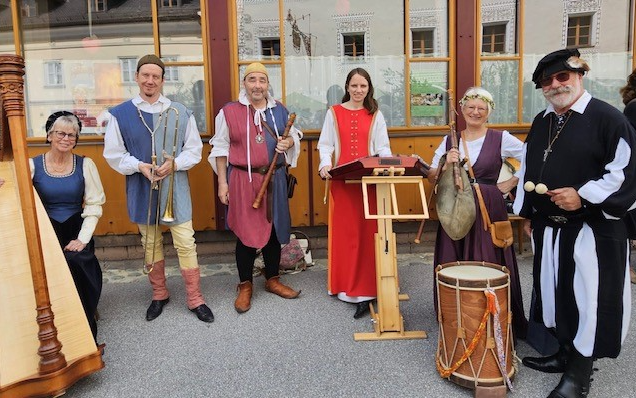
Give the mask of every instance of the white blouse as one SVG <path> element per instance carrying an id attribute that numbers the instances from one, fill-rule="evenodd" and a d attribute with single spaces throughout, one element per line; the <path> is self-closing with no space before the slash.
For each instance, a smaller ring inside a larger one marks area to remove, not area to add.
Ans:
<path id="1" fill-rule="evenodd" d="M 521 161 L 523 154 L 523 142 L 504 129 L 502 137 L 501 152 L 501 157 L 505 159 L 511 157 L 519 161 Z M 476 140 L 470 141 L 466 141 L 466 145 L 468 149 L 468 153 L 471 164 L 475 164 L 480 154 L 486 135 Z M 440 159 L 446 152 L 446 143 L 448 136 L 445 136 L 435 152 L 431 165 L 432 168 L 438 168 Z M 464 158 L 465 156 L 464 147 L 460 140 L 459 144 L 460 158 Z M 463 166 L 467 169 L 467 165 Z"/>

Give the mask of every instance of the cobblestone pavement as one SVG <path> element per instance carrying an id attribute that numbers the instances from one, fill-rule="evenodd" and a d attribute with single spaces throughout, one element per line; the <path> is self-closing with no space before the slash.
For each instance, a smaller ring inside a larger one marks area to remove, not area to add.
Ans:
<path id="1" fill-rule="evenodd" d="M 146 278 L 142 271 L 142 260 L 130 260 L 126 261 L 101 261 L 103 272 L 104 283 L 127 283 L 135 281 L 141 278 Z M 210 256 L 199 256 L 201 277 L 220 275 L 230 275 L 237 274 L 236 265 L 232 262 L 227 262 L 227 259 L 216 259 Z M 418 253 L 398 254 L 398 266 L 409 265 L 416 263 L 432 264 L 433 260 L 433 252 L 427 252 L 425 253 Z M 166 276 L 174 276 L 179 274 L 178 262 L 176 258 L 166 258 Z M 313 263 L 307 267 L 307 271 L 325 270 L 327 267 L 327 259 L 323 258 L 314 259 Z M 517 259 L 530 261 L 532 254 L 525 251 L 523 254 L 517 254 Z M 260 256 L 255 263 L 255 271 L 257 274 L 263 265 Z"/>

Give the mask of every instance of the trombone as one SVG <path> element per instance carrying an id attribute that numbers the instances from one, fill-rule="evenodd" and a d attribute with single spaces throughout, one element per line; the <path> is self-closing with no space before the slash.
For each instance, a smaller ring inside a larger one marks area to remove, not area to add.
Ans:
<path id="1" fill-rule="evenodd" d="M 164 125 L 162 151 L 162 164 L 167 159 L 171 161 L 171 169 L 167 197 L 167 201 L 161 221 L 165 223 L 173 222 L 175 220 L 173 212 L 174 193 L 175 165 L 174 161 L 176 154 L 178 140 L 179 124 L 179 110 L 173 107 L 169 107 L 164 112 Z M 144 254 L 144 262 L 142 270 L 144 274 L 149 274 L 153 270 L 155 259 L 155 253 L 154 240 L 157 239 L 157 234 L 159 230 L 161 191 L 163 180 L 155 181 L 155 174 L 157 166 L 157 158 L 155 145 L 153 136 L 151 161 L 152 159 L 152 180 L 150 187 L 147 216 L 146 233 L 144 243 L 145 253 L 148 247 L 148 230 L 150 226 L 152 211 L 152 205 L 153 191 L 157 190 L 157 204 L 155 210 L 154 236 L 153 241 L 152 256 L 149 268 Z M 175 116 L 175 123 L 171 156 L 166 151 L 166 141 L 168 133 L 168 123 L 170 112 Z"/>

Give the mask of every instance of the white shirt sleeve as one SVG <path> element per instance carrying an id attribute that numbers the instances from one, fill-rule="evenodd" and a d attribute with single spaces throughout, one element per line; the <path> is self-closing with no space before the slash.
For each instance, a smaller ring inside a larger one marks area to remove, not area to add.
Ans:
<path id="1" fill-rule="evenodd" d="M 177 171 L 189 170 L 201 161 L 202 153 L 202 148 L 203 146 L 194 115 L 190 115 L 186 129 L 184 139 L 184 144 L 180 153 L 175 159 L 175 166 Z"/>
<path id="2" fill-rule="evenodd" d="M 291 136 L 295 144 L 285 152 L 286 161 L 292 168 L 297 166 L 297 161 L 300 155 L 301 151 L 300 141 L 303 137 L 302 131 L 298 129 L 293 125 L 289 132 L 289 136 Z"/>
<path id="3" fill-rule="evenodd" d="M 107 122 L 104 139 L 104 146 L 103 155 L 108 164 L 116 171 L 124 175 L 130 175 L 139 172 L 139 167 L 140 160 L 130 154 L 126 149 L 116 117 L 109 113 L 106 113 L 105 118 L 106 122 Z"/>
<path id="4" fill-rule="evenodd" d="M 387 127 L 385 119 L 382 113 L 378 109 L 375 119 L 374 124 L 372 127 L 372 144 L 373 148 L 370 148 L 370 154 L 374 155 L 376 154 L 382 157 L 388 157 L 392 156 L 389 139 Z"/>
<path id="5" fill-rule="evenodd" d="M 102 206 L 105 202 L 105 194 L 97 168 L 92 159 L 85 157 L 84 162 L 83 171 L 85 183 L 84 204 L 82 215 L 83 220 L 81 228 L 77 238 L 84 244 L 88 244 L 92 237 L 99 219 L 102 215 Z"/>
<path id="6" fill-rule="evenodd" d="M 333 110 L 330 108 L 327 112 L 319 138 L 317 148 L 319 152 L 320 160 L 318 171 L 324 167 L 329 165 L 333 166 L 333 158 L 337 143 L 337 132 L 335 128 L 335 120 L 333 116 Z"/>
<path id="7" fill-rule="evenodd" d="M 509 133 L 509 132 L 504 129 L 502 137 L 502 143 L 501 152 L 502 158 L 507 158 L 512 157 L 521 162 L 523 154 L 523 142 L 516 137 Z"/>
<path id="8" fill-rule="evenodd" d="M 229 129 L 224 114 L 223 109 L 221 109 L 215 119 L 215 135 L 210 139 L 209 143 L 212 147 L 211 151 L 208 157 L 208 161 L 217 175 L 218 173 L 216 163 L 216 157 L 226 157 L 228 162 L 230 161 L 229 156 L 230 141 L 229 134 Z"/>
<path id="9" fill-rule="evenodd" d="M 441 158 L 446 152 L 446 142 L 448 135 L 444 136 L 442 141 L 436 150 L 435 150 L 433 158 L 430 167 L 433 168 L 438 168 L 439 166 L 439 162 Z"/>

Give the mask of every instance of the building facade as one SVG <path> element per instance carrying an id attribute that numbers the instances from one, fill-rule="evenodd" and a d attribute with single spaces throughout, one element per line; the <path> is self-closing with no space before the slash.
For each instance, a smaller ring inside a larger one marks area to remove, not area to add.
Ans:
<path id="1" fill-rule="evenodd" d="M 341 101 L 346 74 L 354 67 L 363 67 L 371 74 L 377 99 L 388 124 L 394 154 L 418 154 L 427 161 L 449 128 L 449 89 L 457 98 L 471 85 L 481 85 L 493 93 L 497 107 L 490 119 L 491 125 L 524 136 L 535 114 L 545 107 L 545 101 L 530 79 L 537 61 L 547 53 L 563 47 L 577 47 L 592 68 L 585 83 L 589 92 L 622 110 L 619 91 L 634 66 L 634 0 L 321 0 L 0 0 L 0 53 L 14 53 L 26 58 L 26 102 L 29 151 L 32 156 L 46 151 L 44 124 L 49 114 L 61 109 L 75 111 L 85 126 L 77 151 L 95 159 L 103 179 L 108 199 L 96 234 L 136 233 L 125 212 L 124 178 L 110 169 L 101 156 L 104 112 L 139 92 L 134 77 L 137 60 L 146 53 L 157 53 L 167 64 L 163 94 L 193 109 L 204 144 L 204 159 L 211 148 L 206 144 L 214 131 L 214 116 L 223 105 L 237 97 L 242 69 L 252 61 L 261 61 L 269 68 L 272 94 L 298 115 L 296 125 L 307 134 L 296 174 L 300 182 L 291 205 L 293 225 L 321 225 L 327 221 L 327 208 L 323 203 L 324 185 L 317 175 L 317 139 L 328 107 Z M 217 205 L 212 168 L 204 161 L 191 171 L 195 230 L 224 229 L 224 210 Z M 420 213 L 419 194 L 406 188 L 400 191 L 400 213 Z"/>

